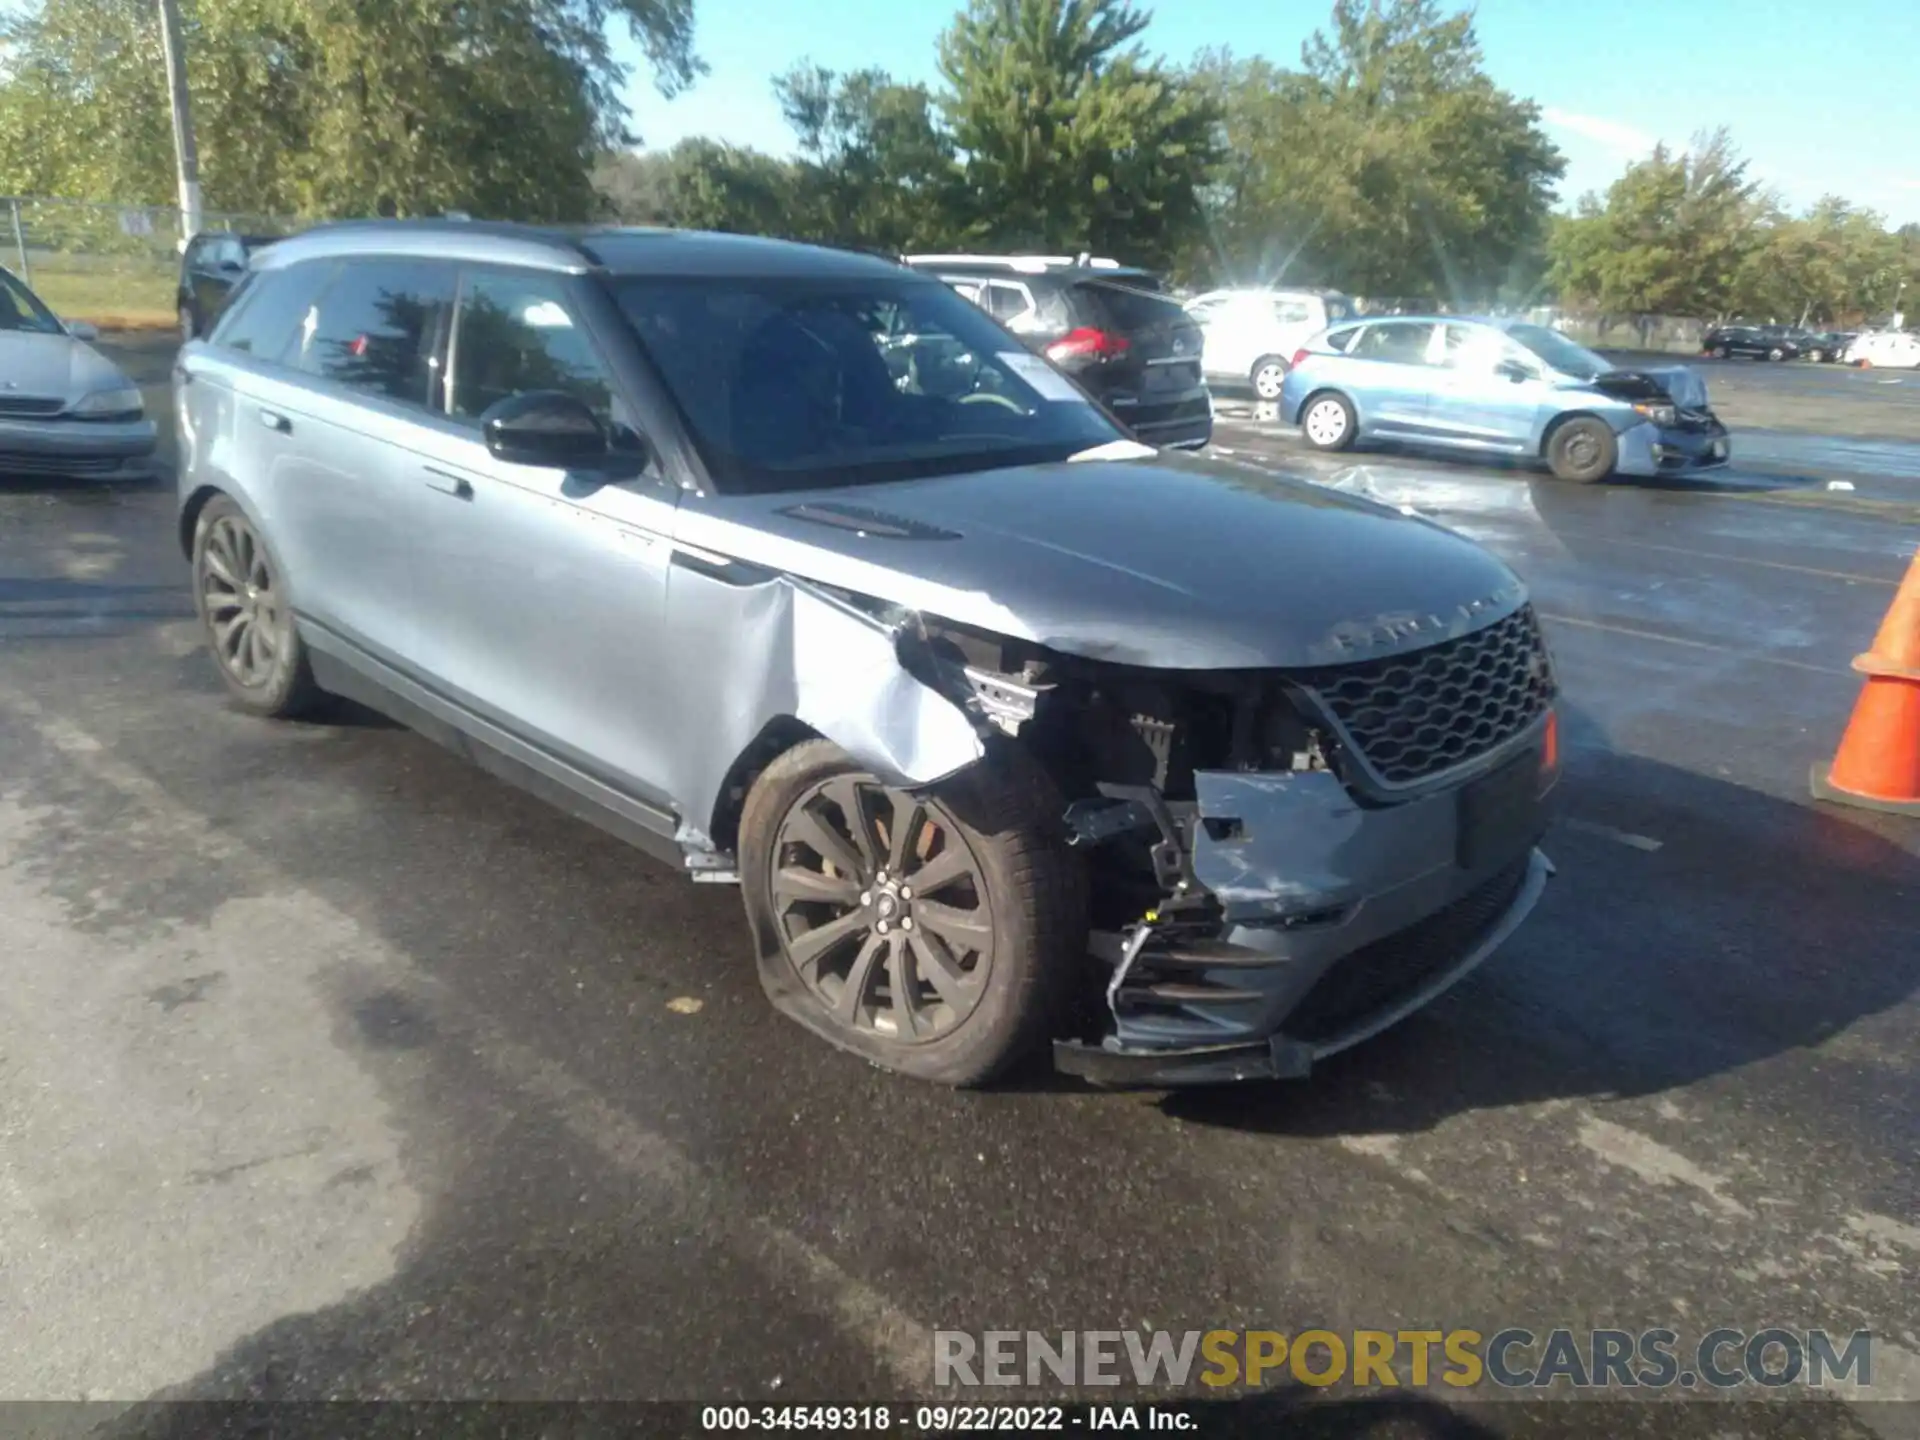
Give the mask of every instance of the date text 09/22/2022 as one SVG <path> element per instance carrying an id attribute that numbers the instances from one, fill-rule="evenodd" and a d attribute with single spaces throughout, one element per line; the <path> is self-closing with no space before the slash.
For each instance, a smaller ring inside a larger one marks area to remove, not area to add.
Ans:
<path id="1" fill-rule="evenodd" d="M 980 1432 L 1152 1431 L 1181 1432 L 1197 1429 L 1197 1417 L 1176 1405 L 1037 1405 L 806 1406 L 709 1406 L 701 1409 L 701 1430 L 708 1432 L 746 1432 L 791 1430 L 881 1433 L 891 1431 L 920 1434 Z"/>

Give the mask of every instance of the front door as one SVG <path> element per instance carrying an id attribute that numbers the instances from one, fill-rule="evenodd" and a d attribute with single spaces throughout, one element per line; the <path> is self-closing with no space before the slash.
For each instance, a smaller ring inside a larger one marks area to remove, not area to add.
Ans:
<path id="1" fill-rule="evenodd" d="M 602 475 L 496 460 L 483 443 L 479 417 L 496 402 L 526 391 L 562 389 L 586 401 L 617 434 L 632 434 L 633 419 L 617 392 L 610 368 L 582 321 L 573 278 L 548 272 L 473 267 L 464 273 L 455 317 L 441 418 L 427 453 L 416 464 L 410 481 L 435 511 L 418 551 L 424 666 L 444 695 L 579 770 L 640 799 L 658 799 L 667 779 L 664 726 L 675 690 L 660 670 L 665 594 L 678 489 L 657 474 L 606 484 Z"/>
<path id="2" fill-rule="evenodd" d="M 1539 361 L 1491 326 L 1449 322 L 1442 327 L 1440 364 L 1432 373 L 1432 392 L 1426 424 L 1434 438 L 1500 450 L 1522 450 L 1530 443 L 1542 405 L 1549 403 L 1553 387 Z"/>

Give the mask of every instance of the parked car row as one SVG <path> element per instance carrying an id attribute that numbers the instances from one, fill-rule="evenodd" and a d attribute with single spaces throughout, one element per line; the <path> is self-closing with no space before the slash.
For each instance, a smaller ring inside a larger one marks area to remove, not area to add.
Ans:
<path id="1" fill-rule="evenodd" d="M 1080 258 L 915 257 L 910 264 L 750 237 L 436 222 L 325 226 L 261 251 L 211 330 L 177 358 L 179 528 L 209 649 L 235 702 L 258 716 L 291 716 L 333 692 L 372 704 L 704 880 L 739 883 L 762 985 L 775 1007 L 827 1040 L 883 1066 L 948 1084 L 980 1084 L 1034 1053 L 1099 1081 L 1162 1084 L 1298 1075 L 1419 1008 L 1497 949 L 1537 902 L 1551 868 L 1539 848 L 1560 763 L 1554 671 L 1524 583 L 1469 539 L 1369 500 L 1137 442 L 1136 434 L 1191 446 L 1208 420 L 1196 324 L 1143 275 Z"/>

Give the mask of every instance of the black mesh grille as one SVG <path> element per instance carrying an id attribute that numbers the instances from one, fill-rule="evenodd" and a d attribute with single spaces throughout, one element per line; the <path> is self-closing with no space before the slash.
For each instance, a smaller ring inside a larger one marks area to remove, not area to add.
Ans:
<path id="1" fill-rule="evenodd" d="M 0 416 L 45 417 L 60 414 L 65 407 L 65 400 L 58 397 L 44 397 L 9 395 L 0 394 Z"/>
<path id="2" fill-rule="evenodd" d="M 1390 785 L 1410 784 L 1486 754 L 1525 729 L 1548 707 L 1556 690 L 1544 643 L 1530 605 L 1505 619 L 1472 634 L 1408 654 L 1300 674 L 1293 677 L 1318 695 L 1374 770 Z"/>
<path id="3" fill-rule="evenodd" d="M 1418 924 L 1368 945 L 1335 962 L 1284 1021 L 1282 1028 L 1291 1037 L 1315 1043 L 1331 1040 L 1396 1005 L 1425 982 L 1455 964 L 1512 904 L 1527 877 L 1529 856 Z"/>

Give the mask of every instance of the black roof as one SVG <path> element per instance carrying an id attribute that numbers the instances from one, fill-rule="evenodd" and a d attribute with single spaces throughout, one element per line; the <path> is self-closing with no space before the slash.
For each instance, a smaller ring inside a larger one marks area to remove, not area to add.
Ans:
<path id="1" fill-rule="evenodd" d="M 461 260 L 499 259 L 566 270 L 600 269 L 619 274 L 706 276 L 899 276 L 908 272 L 896 262 L 870 253 L 754 236 L 685 230 L 610 226 L 553 226 L 456 219 L 333 221 L 273 245 L 289 264 L 300 258 L 340 254 L 431 254 Z"/>

